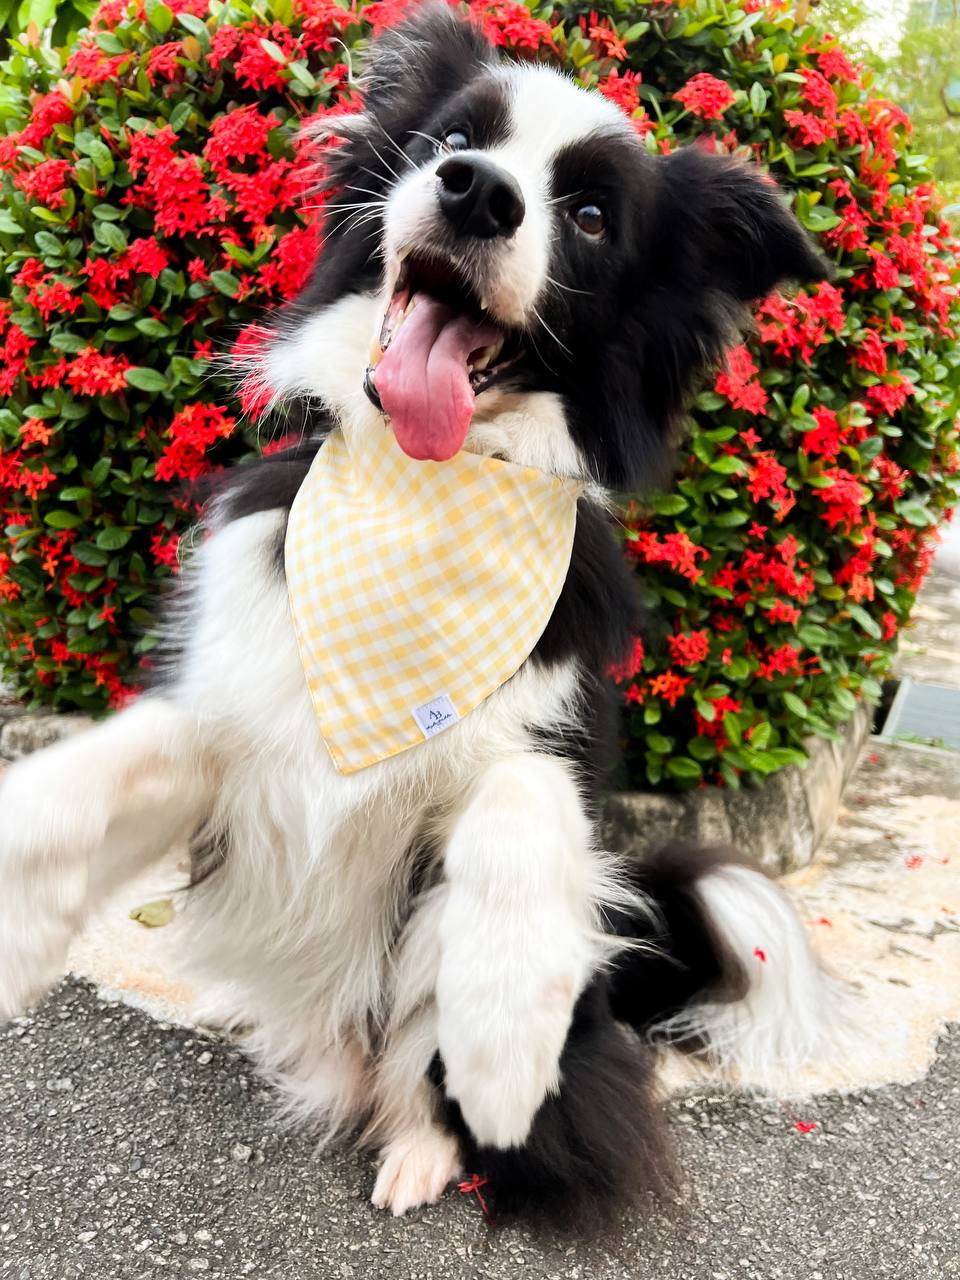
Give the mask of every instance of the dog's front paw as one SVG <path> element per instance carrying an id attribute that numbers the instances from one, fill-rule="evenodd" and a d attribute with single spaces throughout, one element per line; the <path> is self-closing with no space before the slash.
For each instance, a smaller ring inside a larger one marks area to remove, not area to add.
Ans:
<path id="1" fill-rule="evenodd" d="M 82 919 L 87 883 L 87 862 L 75 846 L 71 849 L 62 814 L 42 772 L 34 767 L 34 760 L 25 760 L 0 775 L 0 1023 L 25 1012 L 63 974 L 68 946 Z"/>
<path id="2" fill-rule="evenodd" d="M 390 1209 L 396 1217 L 408 1210 L 426 1204 L 434 1204 L 439 1200 L 447 1186 L 460 1172 L 460 1155 L 458 1143 L 451 1134 L 433 1125 L 410 1132 L 394 1140 L 386 1148 L 371 1200 L 376 1208 Z"/>
<path id="3" fill-rule="evenodd" d="M 468 1004 L 460 999 L 449 999 L 442 1008 L 438 1028 L 439 1050 L 445 1066 L 445 1093 L 459 1104 L 465 1122 L 480 1145 L 505 1149 L 525 1143 L 536 1113 L 548 1095 L 559 1090 L 559 1062 L 570 1024 L 576 987 L 574 975 L 562 974 L 526 993 L 513 989 L 514 1007 L 506 998 L 484 1000 L 479 996 Z"/>

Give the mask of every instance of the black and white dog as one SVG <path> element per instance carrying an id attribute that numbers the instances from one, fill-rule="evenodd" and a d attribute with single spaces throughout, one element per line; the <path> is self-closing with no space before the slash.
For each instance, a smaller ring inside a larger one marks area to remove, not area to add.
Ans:
<path id="1" fill-rule="evenodd" d="M 748 167 L 692 149 L 653 158 L 615 106 L 539 65 L 502 65 L 480 33 L 441 8 L 426 8 L 378 40 L 369 57 L 364 114 L 335 121 L 348 137 L 335 153 L 327 241 L 311 285 L 276 327 L 261 372 L 279 398 L 304 404 L 309 437 L 300 448 L 234 471 L 211 506 L 209 532 L 189 564 L 169 628 L 175 657 L 161 686 L 94 730 L 15 763 L 0 782 L 0 1017 L 17 1015 L 62 973 L 68 944 L 93 906 L 178 840 L 192 838 L 203 866 L 189 904 L 194 967 L 209 978 L 219 1021 L 249 1029 L 247 1045 L 298 1115 L 331 1134 L 360 1127 L 382 1156 L 372 1201 L 397 1213 L 438 1198 L 460 1168 L 485 1177 L 498 1211 L 538 1205 L 585 1208 L 663 1181 L 669 1164 L 652 1090 L 650 1032 L 657 1029 L 735 1066 L 802 1058 L 820 1045 L 830 993 L 785 897 L 765 877 L 732 859 L 670 855 L 630 872 L 597 848 L 596 800 L 617 722 L 604 675 L 634 635 L 633 583 L 609 527 L 605 494 L 662 480 L 687 392 L 743 322 L 743 306 L 783 281 L 821 278 L 825 267 L 771 184 Z M 326 429 L 344 421 L 356 431 L 384 432 L 370 345 L 396 339 L 410 298 L 436 299 L 486 338 L 463 362 L 477 401 L 464 443 L 440 416 L 427 433 L 393 427 L 408 453 L 444 460 L 461 447 L 585 482 L 567 585 L 535 650 L 513 679 L 442 736 L 350 776 L 337 774 L 319 735 L 291 623 L 282 556 L 287 513 Z"/>

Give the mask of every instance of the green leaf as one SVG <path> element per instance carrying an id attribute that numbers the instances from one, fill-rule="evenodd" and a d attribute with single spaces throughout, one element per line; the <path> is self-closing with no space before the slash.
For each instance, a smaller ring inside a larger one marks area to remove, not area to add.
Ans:
<path id="1" fill-rule="evenodd" d="M 219 291 L 224 294 L 231 297 L 235 296 L 239 292 L 240 283 L 236 276 L 229 272 L 222 270 L 211 271 L 210 280 Z"/>
<path id="2" fill-rule="evenodd" d="M 168 385 L 166 379 L 154 369 L 142 366 L 134 366 L 126 371 L 126 378 L 129 385 L 141 390 L 151 392 L 158 392 L 166 390 Z"/>
<path id="3" fill-rule="evenodd" d="M 132 536 L 131 531 L 115 526 L 107 526 L 98 532 L 95 540 L 97 547 L 107 551 L 116 551 L 126 546 Z"/>
<path id="4" fill-rule="evenodd" d="M 13 234 L 23 234 L 24 230 L 22 226 L 15 220 L 7 209 L 0 209 L 0 233 Z"/>
<path id="5" fill-rule="evenodd" d="M 149 337 L 164 337 L 169 336 L 170 332 L 166 325 L 152 317 L 144 317 L 135 322 L 136 329 L 143 334 Z"/>
<path id="6" fill-rule="evenodd" d="M 289 62 L 289 69 L 293 78 L 311 92 L 315 91 L 317 87 L 317 82 L 315 78 L 309 70 L 305 62 L 301 61 Z"/>
<path id="7" fill-rule="evenodd" d="M 660 755 L 664 755 L 670 752 L 673 748 L 673 740 L 657 732 L 653 732 L 646 735 L 646 742 L 649 749 Z"/>
<path id="8" fill-rule="evenodd" d="M 792 692 L 786 691 L 783 695 L 784 702 L 787 707 L 793 714 L 802 719 L 806 719 L 808 715 L 808 708 L 801 698 Z"/>
<path id="9" fill-rule="evenodd" d="M 768 95 L 759 81 L 755 81 L 750 88 L 749 99 L 752 111 L 758 117 L 762 115 L 766 107 Z"/>
<path id="10" fill-rule="evenodd" d="M 88 340 L 83 338 L 76 334 L 68 332 L 56 332 L 50 334 L 47 340 L 51 348 L 73 354 L 80 351 L 88 344 Z"/>
<path id="11" fill-rule="evenodd" d="M 208 51 L 210 47 L 210 33 L 205 23 L 199 18 L 187 12 L 182 12 L 177 15 L 177 21 L 197 38 L 203 50 Z"/>
<path id="12" fill-rule="evenodd" d="M 870 636 L 876 639 L 881 637 L 881 628 L 874 618 L 861 606 L 852 603 L 847 606 L 848 612 Z"/>
<path id="13" fill-rule="evenodd" d="M 803 645 L 813 649 L 817 649 L 831 642 L 831 635 L 827 630 L 816 624 L 803 624 L 798 631 L 798 637 Z"/>
<path id="14" fill-rule="evenodd" d="M 126 234 L 116 223 L 102 220 L 95 222 L 94 236 L 97 241 L 117 253 L 123 252 L 126 248 L 128 243 Z"/>
<path id="15" fill-rule="evenodd" d="M 45 255 L 58 257 L 63 255 L 64 247 L 59 239 L 49 231 L 39 230 L 34 233 L 34 241 L 38 250 Z"/>
<path id="16" fill-rule="evenodd" d="M 80 501 L 90 499 L 92 496 L 90 489 L 82 486 L 68 486 L 60 491 L 59 498 L 64 501 Z"/>
<path id="17" fill-rule="evenodd" d="M 129 913 L 129 918 L 149 928 L 154 928 L 166 926 L 174 919 L 175 914 L 172 899 L 166 898 L 146 903 L 131 909 Z"/>
<path id="18" fill-rule="evenodd" d="M 151 26 L 161 34 L 165 34 L 170 30 L 173 20 L 173 12 L 160 0 L 147 0 L 145 8 L 147 18 Z"/>
<path id="19" fill-rule="evenodd" d="M 190 117 L 193 113 L 194 109 L 192 102 L 188 101 L 183 101 L 176 106 L 171 114 L 169 123 L 171 128 L 175 133 L 179 133 Z"/>
<path id="20" fill-rule="evenodd" d="M 712 517 L 712 523 L 719 528 L 731 528 L 738 527 L 748 522 L 751 518 L 750 513 L 739 509 L 724 511 L 718 513 Z"/>
<path id="21" fill-rule="evenodd" d="M 668 516 L 676 515 L 686 510 L 688 506 L 687 500 L 677 493 L 671 494 L 657 494 L 650 501 L 651 508 L 657 515 Z"/>
<path id="22" fill-rule="evenodd" d="M 72 554 L 83 564 L 94 567 L 104 567 L 108 562 L 108 555 L 90 543 L 76 543 L 72 548 Z"/>
<path id="23" fill-rule="evenodd" d="M 721 474 L 728 475 L 740 473 L 745 470 L 745 465 L 742 459 L 729 455 L 722 455 L 710 464 L 710 469 L 714 472 Z"/>
<path id="24" fill-rule="evenodd" d="M 700 764 L 688 757 L 677 757 L 667 761 L 666 770 L 670 775 L 679 779 L 694 780 L 702 777 L 702 770 Z"/>
<path id="25" fill-rule="evenodd" d="M 282 48 L 273 41 L 266 38 L 261 38 L 259 42 L 264 51 L 275 61 L 282 65 L 286 66 L 288 59 Z"/>
<path id="26" fill-rule="evenodd" d="M 62 529 L 72 529 L 83 523 L 83 517 L 79 514 L 58 509 L 45 513 L 44 519 L 46 524 L 53 528 Z"/>

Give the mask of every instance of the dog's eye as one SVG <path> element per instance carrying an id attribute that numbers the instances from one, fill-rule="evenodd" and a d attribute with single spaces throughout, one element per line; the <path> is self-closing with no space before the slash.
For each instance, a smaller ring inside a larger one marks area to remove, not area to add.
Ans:
<path id="1" fill-rule="evenodd" d="M 470 141 L 466 133 L 462 130 L 456 129 L 449 132 L 445 135 L 441 142 L 439 150 L 442 152 L 461 151 L 470 148 Z"/>
<path id="2" fill-rule="evenodd" d="M 595 204 L 586 204 L 572 210 L 571 217 L 580 230 L 585 234 L 594 238 L 600 237 L 606 229 L 606 220 L 602 210 Z"/>

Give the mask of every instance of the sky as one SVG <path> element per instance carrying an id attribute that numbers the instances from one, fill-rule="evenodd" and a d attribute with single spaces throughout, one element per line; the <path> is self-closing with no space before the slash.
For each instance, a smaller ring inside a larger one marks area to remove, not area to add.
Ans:
<path id="1" fill-rule="evenodd" d="M 863 39 L 875 51 L 882 54 L 890 54 L 896 51 L 908 7 L 908 0 L 871 0 L 869 7 L 872 11 L 871 15 L 860 31 Z"/>

